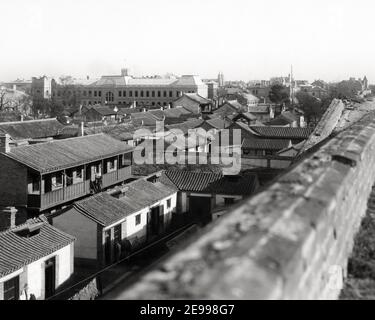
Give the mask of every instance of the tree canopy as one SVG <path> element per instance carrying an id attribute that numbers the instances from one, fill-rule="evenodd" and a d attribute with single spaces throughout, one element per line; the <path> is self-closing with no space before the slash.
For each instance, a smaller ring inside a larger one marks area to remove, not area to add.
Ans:
<path id="1" fill-rule="evenodd" d="M 280 84 L 274 84 L 276 85 L 272 85 L 269 94 L 269 99 L 274 103 L 280 104 L 283 103 L 288 103 L 289 101 L 289 92 L 288 88 Z"/>

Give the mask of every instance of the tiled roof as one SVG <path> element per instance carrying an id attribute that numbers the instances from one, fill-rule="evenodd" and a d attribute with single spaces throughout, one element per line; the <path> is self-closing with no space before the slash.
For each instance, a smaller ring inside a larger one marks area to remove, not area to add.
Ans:
<path id="1" fill-rule="evenodd" d="M 120 201 L 107 193 L 100 193 L 82 200 L 74 203 L 73 207 L 77 210 L 82 214 L 93 220 L 99 224 L 103 226 L 107 226 L 112 224 L 126 217 L 126 216 L 139 210 L 136 205 L 132 205 L 128 203 Z"/>
<path id="2" fill-rule="evenodd" d="M 300 139 L 307 139 L 310 135 L 312 130 L 310 128 L 306 128 L 284 127 L 275 127 L 267 126 L 259 127 L 253 126 L 252 125 L 251 130 L 263 137 L 273 138 L 277 138 Z"/>
<path id="3" fill-rule="evenodd" d="M 122 193 L 116 197 L 105 192 L 87 198 L 77 202 L 73 206 L 77 211 L 99 224 L 103 226 L 108 226 L 127 217 L 129 215 L 147 207 L 177 192 L 175 187 L 165 185 L 159 182 L 153 183 L 147 181 L 143 179 L 139 179 L 124 186 L 115 188 Z"/>
<path id="4" fill-rule="evenodd" d="M 184 93 L 184 97 L 185 96 L 194 101 L 200 104 L 207 104 L 211 103 L 211 101 L 203 97 L 196 93 Z"/>
<path id="5" fill-rule="evenodd" d="M 204 122 L 204 120 L 200 119 L 193 119 L 191 120 L 185 121 L 181 123 L 177 124 L 170 125 L 166 125 L 166 129 L 170 131 L 174 131 L 176 129 L 182 130 L 184 134 L 187 134 L 189 129 L 194 129 L 200 127 Z"/>
<path id="6" fill-rule="evenodd" d="M 115 115 L 118 113 L 111 108 L 107 106 L 94 106 L 94 107 L 89 110 L 93 110 L 92 109 L 104 116 Z"/>
<path id="7" fill-rule="evenodd" d="M 163 111 L 161 110 L 156 109 L 154 110 L 149 110 L 148 113 L 152 114 L 156 119 L 160 120 L 160 121 L 164 119 L 165 115 Z"/>
<path id="8" fill-rule="evenodd" d="M 94 161 L 128 152 L 133 148 L 105 134 L 96 134 L 87 136 L 60 140 L 54 140 L 49 142 L 23 146 L 12 148 L 9 153 L 3 154 L 21 163 L 42 173 L 50 172 L 80 165 Z"/>
<path id="9" fill-rule="evenodd" d="M 55 117 L 50 119 L 46 119 L 26 121 L 8 122 L 4 123 L 0 123 L 0 132 L 4 133 L 8 133 L 14 140 L 27 139 L 31 139 L 51 137 L 58 135 L 64 127 Z"/>
<path id="10" fill-rule="evenodd" d="M 184 116 L 191 115 L 192 113 L 186 109 L 182 107 L 174 107 L 176 108 L 165 109 L 163 112 L 166 118 L 167 117 L 174 118 L 178 118 Z"/>
<path id="11" fill-rule="evenodd" d="M 223 129 L 227 127 L 228 123 L 228 122 L 223 119 L 219 118 L 212 118 L 214 119 L 209 119 L 205 121 L 211 126 L 216 129 Z"/>
<path id="12" fill-rule="evenodd" d="M 123 196 L 119 197 L 119 200 L 133 205 L 138 207 L 138 210 L 154 204 L 155 203 L 177 192 L 177 188 L 170 185 L 167 185 L 161 182 L 152 183 L 147 181 L 142 178 L 127 185 Z"/>
<path id="13" fill-rule="evenodd" d="M 245 138 L 242 145 L 242 148 L 260 150 L 277 150 L 275 151 L 281 150 L 285 148 L 287 148 L 291 145 L 291 141 L 286 139 L 257 139 Z"/>
<path id="14" fill-rule="evenodd" d="M 75 238 L 59 230 L 40 219 L 36 219 L 13 229 L 2 232 L 0 232 L 0 278 L 18 270 L 23 267 L 44 257 L 49 255 L 58 250 L 72 243 L 75 239 Z M 27 231 L 28 227 L 35 229 L 40 229 L 39 233 L 26 238 L 19 233 L 23 230 Z"/>
<path id="15" fill-rule="evenodd" d="M 211 193 L 227 195 L 248 195 L 254 192 L 257 186 L 257 179 L 256 175 L 226 176 L 217 173 L 207 172 L 197 172 L 177 170 L 164 171 L 160 181 L 167 184 L 176 186 L 179 190 L 187 192 L 207 193 Z"/>
<path id="16" fill-rule="evenodd" d="M 264 105 L 259 105 L 257 106 L 250 106 L 248 110 L 251 113 L 268 113 L 270 112 L 269 107 L 270 106 Z"/>

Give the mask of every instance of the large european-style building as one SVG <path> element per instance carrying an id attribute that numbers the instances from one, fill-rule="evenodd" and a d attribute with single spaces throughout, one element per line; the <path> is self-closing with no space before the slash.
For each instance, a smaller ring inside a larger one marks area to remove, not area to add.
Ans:
<path id="1" fill-rule="evenodd" d="M 208 98 L 208 88 L 198 75 L 183 75 L 180 77 L 171 76 L 165 77 L 148 77 L 136 78 L 129 75 L 127 70 L 123 69 L 120 75 L 103 76 L 98 80 L 89 84 L 71 85 L 67 91 L 65 86 L 56 83 L 52 91 L 52 97 L 58 101 L 60 101 L 67 106 L 72 99 L 82 105 L 106 104 L 111 105 L 133 105 L 149 107 L 161 107 L 171 105 L 173 101 L 182 96 L 183 93 L 196 93 L 205 98 Z"/>

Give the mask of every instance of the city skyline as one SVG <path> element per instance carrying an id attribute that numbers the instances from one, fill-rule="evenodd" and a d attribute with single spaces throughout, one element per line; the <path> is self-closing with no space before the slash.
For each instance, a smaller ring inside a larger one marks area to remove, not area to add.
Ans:
<path id="1" fill-rule="evenodd" d="M 287 76 L 293 63 L 295 79 L 335 81 L 352 77 L 361 78 L 366 74 L 370 81 L 375 78 L 375 73 L 370 66 L 371 58 L 375 51 L 367 38 L 371 25 L 371 10 L 364 10 L 371 3 L 367 0 L 351 1 L 325 1 L 304 2 L 303 7 L 295 0 L 280 2 L 271 0 L 259 2 L 236 0 L 229 5 L 222 1 L 171 1 L 167 0 L 127 2 L 115 0 L 103 2 L 82 0 L 76 3 L 71 0 L 61 3 L 54 1 L 36 0 L 32 2 L 17 0 L 10 3 L 0 3 L 3 16 L 0 25 L 3 32 L 3 41 L 9 49 L 2 52 L 0 80 L 5 81 L 44 75 L 54 76 L 69 75 L 78 78 L 90 77 L 95 78 L 108 74 L 119 74 L 122 67 L 128 66 L 135 75 L 164 74 L 168 72 L 179 74 L 197 74 L 204 78 L 216 78 L 220 71 L 224 73 L 226 80 L 253 80 L 268 79 L 274 76 Z M 13 18 L 18 7 L 23 7 L 17 20 Z"/>

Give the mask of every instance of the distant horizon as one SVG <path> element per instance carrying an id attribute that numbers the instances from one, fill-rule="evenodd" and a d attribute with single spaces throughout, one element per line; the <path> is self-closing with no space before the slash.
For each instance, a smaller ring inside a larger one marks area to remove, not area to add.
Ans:
<path id="1" fill-rule="evenodd" d="M 309 1 L 287 0 L 283 1 L 273 0 L 254 1 L 250 0 L 234 0 L 229 3 L 224 0 L 142 0 L 134 1 L 112 0 L 67 0 L 63 2 L 55 0 L 14 0 L 0 2 L 2 40 L 3 48 L 0 59 L 0 81 L 10 82 L 20 78 L 29 79 L 33 76 L 50 76 L 71 75 L 76 78 L 97 78 L 106 74 L 118 74 L 123 66 L 128 66 L 137 75 L 164 74 L 170 72 L 178 74 L 196 74 L 203 78 L 216 78 L 220 71 L 224 73 L 225 80 L 232 81 L 266 80 L 275 76 L 288 76 L 292 64 L 295 79 L 312 81 L 320 79 L 330 83 L 353 77 L 362 79 L 365 74 L 370 81 L 375 78 L 375 70 L 372 66 L 372 60 L 375 55 L 375 47 L 370 40 L 373 20 L 372 0 L 321 0 Z"/>

